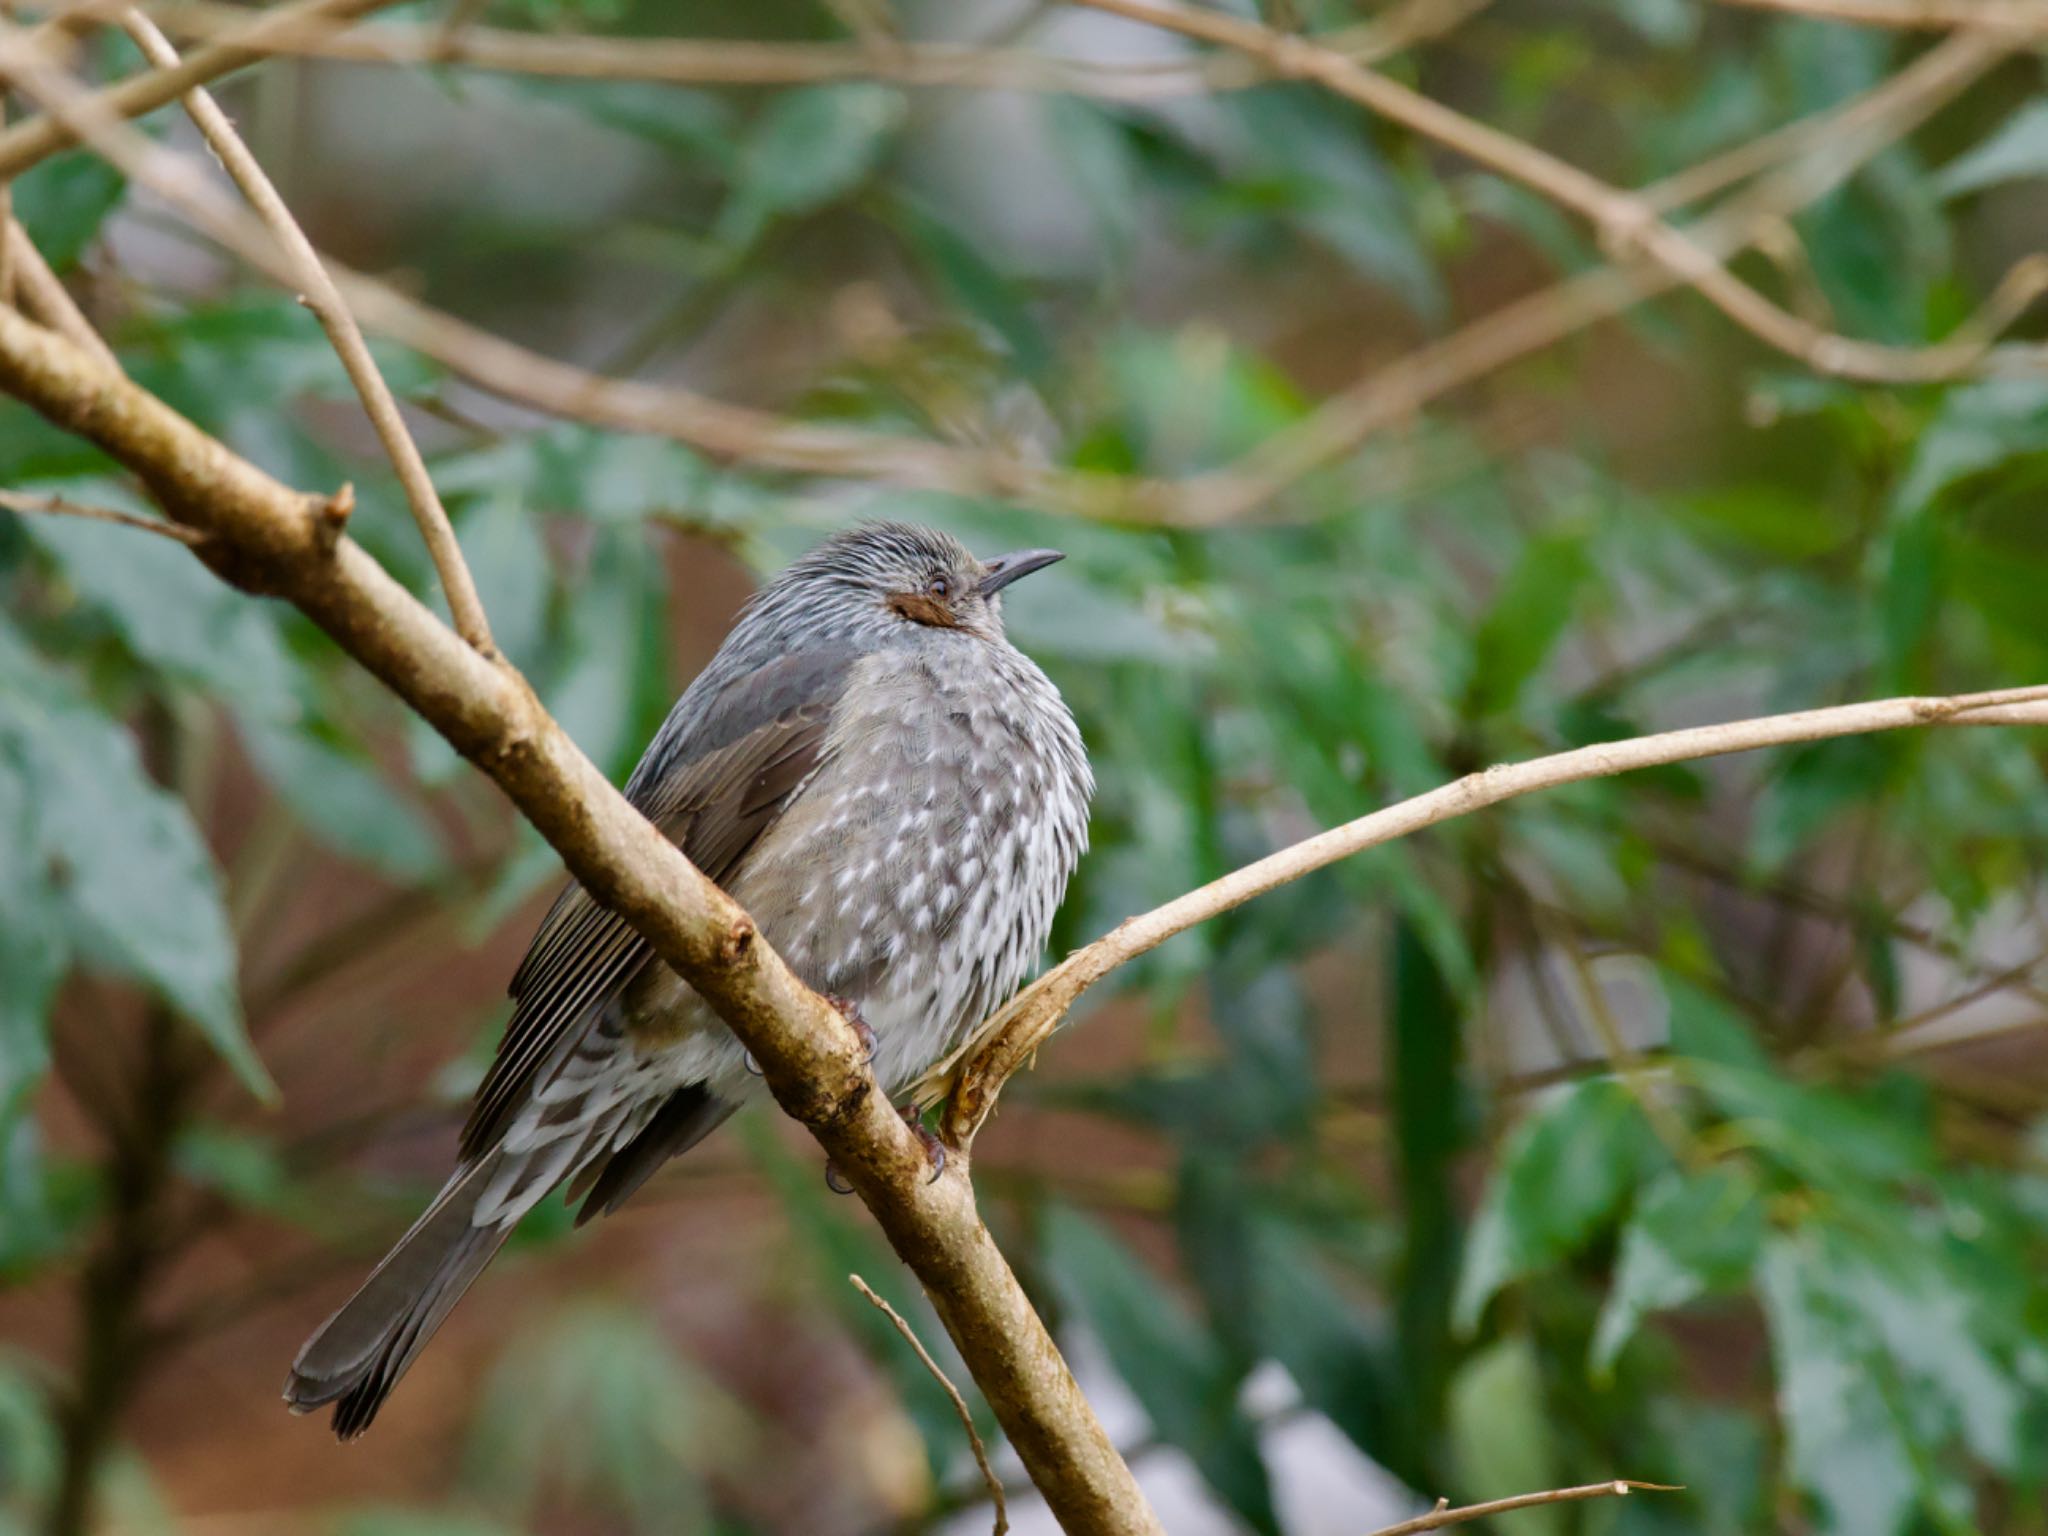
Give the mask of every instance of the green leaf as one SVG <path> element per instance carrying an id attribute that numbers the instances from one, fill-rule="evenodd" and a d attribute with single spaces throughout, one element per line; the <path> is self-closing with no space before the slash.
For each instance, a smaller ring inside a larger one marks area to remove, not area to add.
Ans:
<path id="1" fill-rule="evenodd" d="M 527 1506 L 547 1487 L 598 1500 L 629 1515 L 635 1528 L 652 1533 L 703 1528 L 707 1522 L 702 1476 L 734 1450 L 745 1423 L 741 1408 L 682 1358 L 643 1311 L 605 1301 L 587 1300 L 547 1316 L 542 1324 L 516 1339 L 495 1368 L 467 1457 L 472 1481 L 500 1505 Z"/>
<path id="2" fill-rule="evenodd" d="M 67 517 L 23 517 L 19 521 L 34 543 L 53 560 L 78 599 L 106 618 L 136 657 L 174 679 L 235 700 L 240 711 L 272 720 L 291 720 L 298 715 L 297 678 L 273 616 L 264 605 L 229 587 L 177 543 L 121 526 Z M 52 489 L 80 500 L 137 512 L 148 510 L 133 496 L 109 481 L 55 484 Z"/>
<path id="3" fill-rule="evenodd" d="M 1937 497 L 1966 480 L 2025 456 L 2048 452 L 2048 386 L 2035 378 L 1993 379 L 1950 391 L 1933 423 L 1919 436 L 1908 471 L 1899 481 L 1890 501 L 1895 512 L 1913 512 L 1928 507 Z"/>
<path id="4" fill-rule="evenodd" d="M 1456 1176 L 1458 1159 L 1470 1141 L 1470 1116 L 1462 1080 L 1461 1012 L 1448 976 L 1418 923 L 1406 917 L 1395 924 L 1390 938 L 1388 1064 L 1394 1095 L 1394 1130 L 1403 1221 L 1396 1327 L 1403 1371 L 1410 1379 L 1422 1441 L 1434 1441 L 1440 1428 L 1455 1348 L 1452 1338 L 1452 1296 L 1460 1261 L 1461 1234 Z"/>
<path id="5" fill-rule="evenodd" d="M 75 265 L 110 212 L 119 204 L 126 190 L 125 177 L 97 153 L 81 148 L 62 152 L 29 169 L 12 183 L 13 212 L 42 256 L 55 271 L 65 272 Z"/>
<path id="6" fill-rule="evenodd" d="M 1829 1276 L 1830 1254 L 1814 1233 L 1772 1238 L 1760 1268 L 1761 1296 L 1770 1330 L 1791 1475 L 1820 1501 L 1827 1529 L 1848 1536 L 1892 1536 L 1906 1529 L 1921 1492 L 1915 1452 L 1896 1410 L 1897 1380 L 1887 1378 L 1867 1327 L 1846 1304 Z"/>
<path id="7" fill-rule="evenodd" d="M 1675 1169 L 1646 1187 L 1624 1232 L 1612 1286 L 1595 1331 L 1590 1358 L 1594 1371 L 1605 1376 L 1646 1313 L 1678 1307 L 1705 1293 L 1732 1289 L 1746 1279 L 1765 1235 L 1763 1204 L 1753 1176 L 1739 1167 L 1723 1165 L 1693 1176 Z"/>
<path id="8" fill-rule="evenodd" d="M 1776 561 L 1799 561 L 1819 558 L 1852 547 L 1858 531 L 1855 517 L 1837 499 L 1800 492 L 1792 487 L 1767 483 L 1744 483 L 1695 493 L 1672 501 L 1671 509 L 1702 532 L 1752 555 Z"/>
<path id="9" fill-rule="evenodd" d="M 1192 1315 L 1099 1226 L 1064 1206 L 1048 1210 L 1045 1225 L 1046 1259 L 1069 1306 L 1088 1319 L 1117 1370 L 1131 1388 L 1162 1438 L 1186 1452 L 1209 1485 L 1256 1531 L 1279 1536 L 1269 1481 L 1254 1430 L 1236 1406 L 1241 1378 Z"/>
<path id="10" fill-rule="evenodd" d="M 1047 130 L 1112 256 L 1120 261 L 1128 255 L 1136 241 L 1142 194 L 1139 165 L 1123 126 L 1101 104 L 1077 98 L 1051 97 L 1042 102 Z"/>
<path id="11" fill-rule="evenodd" d="M 196 1186 L 220 1193 L 238 1205 L 293 1219 L 306 1209 L 276 1146 L 264 1138 L 221 1125 L 190 1125 L 179 1134 L 172 1156 L 181 1175 Z"/>
<path id="12" fill-rule="evenodd" d="M 1507 576 L 1477 631 L 1474 642 L 1473 707 L 1482 717 L 1504 713 L 1513 707 L 1527 683 L 1543 664 L 1570 621 L 1580 593 L 1592 571 L 1587 539 L 1581 532 L 1531 540 Z"/>
<path id="13" fill-rule="evenodd" d="M 1510 1336 L 1464 1363 L 1453 1380 L 1450 1393 L 1450 1430 L 1459 1483 L 1477 1500 L 1556 1486 L 1562 1481 L 1538 1352 L 1529 1337 Z M 1538 1506 L 1516 1514 L 1519 1530 L 1551 1536 L 1564 1530 L 1563 1511 L 1555 1506 Z"/>
<path id="14" fill-rule="evenodd" d="M 1255 1331 L 1260 1346 L 1286 1370 L 1307 1403 L 1326 1416 L 1366 1455 L 1412 1483 L 1422 1478 L 1405 1399 L 1405 1383 L 1395 1361 L 1392 1341 L 1385 1323 L 1339 1289 L 1321 1258 L 1295 1229 L 1270 1218 L 1257 1221 L 1253 1266 Z"/>
<path id="15" fill-rule="evenodd" d="M 217 871 L 183 804 L 148 779 L 129 733 L 73 697 L 0 632 L 0 755 L 11 756 L 36 808 L 31 856 L 48 872 L 69 947 L 90 965 L 143 983 L 192 1020 L 253 1093 L 271 1099 L 276 1091 L 243 1029 L 236 987 L 236 958 Z"/>
<path id="16" fill-rule="evenodd" d="M 1664 1158 L 1641 1109 L 1625 1086 L 1610 1078 L 1595 1078 L 1559 1090 L 1511 1134 L 1473 1223 L 1454 1313 L 1459 1329 L 1474 1330 L 1488 1302 L 1505 1284 L 1572 1255 L 1613 1222 L 1638 1185 Z"/>
<path id="17" fill-rule="evenodd" d="M 622 770 L 652 734 L 672 700 L 668 679 L 665 625 L 666 577 L 659 561 L 650 557 L 647 534 L 636 527 L 608 531 L 598 539 L 588 572 L 568 603 L 560 672 L 542 691 L 548 708 L 575 742 L 607 772 Z"/>
<path id="18" fill-rule="evenodd" d="M 900 91 L 877 84 L 859 83 L 817 87 L 778 94 L 752 127 L 740 156 L 734 195 L 719 219 L 718 236 L 731 248 L 750 246 L 770 220 L 810 213 L 840 198 L 866 179 L 883 158 L 905 118 L 908 107 Z"/>
<path id="19" fill-rule="evenodd" d="M 964 236 L 919 200 L 905 195 L 894 200 L 893 219 L 952 298 L 999 337 L 1022 372 L 1033 376 L 1044 372 L 1052 360 L 1051 346 L 1016 285 Z"/>
<path id="20" fill-rule="evenodd" d="M 1225 98 L 1243 128 L 1242 151 L 1254 172 L 1272 177 L 1296 207 L 1299 224 L 1366 275 L 1386 284 L 1402 302 L 1427 321 L 1442 319 L 1446 303 L 1442 285 L 1415 232 L 1410 200 L 1376 155 L 1370 138 L 1352 112 L 1306 93 L 1255 90 Z"/>
<path id="21" fill-rule="evenodd" d="M 522 671 L 530 671 L 537 663 L 546 625 L 547 603 L 552 584 L 552 567 L 536 515 L 515 492 L 504 490 L 463 513 L 458 528 L 459 542 L 483 603 L 497 647 Z"/>
<path id="22" fill-rule="evenodd" d="M 12 1156 L 14 1121 L 49 1066 L 48 1009 L 68 961 L 49 865 L 39 857 L 36 827 L 39 811 L 25 760 L 4 729 L 0 727 L 0 1161 Z"/>
<path id="23" fill-rule="evenodd" d="M 433 823 L 366 759 L 310 732 L 243 718 L 239 722 L 243 741 L 268 783 L 313 833 L 332 848 L 400 880 L 423 880 L 444 863 L 440 839 Z"/>
<path id="24" fill-rule="evenodd" d="M 2048 176 L 2048 101 L 2035 99 L 2014 112 L 1995 133 L 1941 168 L 1933 178 L 1933 188 L 1947 200 L 2011 181 Z"/>
<path id="25" fill-rule="evenodd" d="M 341 1536 L 516 1536 L 524 1528 L 517 1524 L 504 1524 L 479 1516 L 443 1511 L 423 1511 L 372 1508 L 351 1510 L 341 1515 L 333 1529 Z"/>
<path id="26" fill-rule="evenodd" d="M 509 90 L 576 113 L 608 129 L 631 136 L 676 156 L 683 164 L 728 171 L 733 162 L 737 129 L 731 105 L 713 93 L 689 89 L 674 83 L 517 77 L 505 82 Z"/>

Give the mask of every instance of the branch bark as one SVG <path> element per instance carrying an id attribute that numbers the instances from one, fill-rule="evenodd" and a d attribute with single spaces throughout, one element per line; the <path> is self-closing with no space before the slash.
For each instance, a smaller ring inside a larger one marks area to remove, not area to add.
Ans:
<path id="1" fill-rule="evenodd" d="M 94 95 L 96 108 L 122 118 L 135 118 L 175 100 L 186 91 L 265 58 L 264 39 L 278 30 L 312 19 L 352 19 L 396 2 L 392 0 L 304 0 L 261 13 L 248 27 L 194 52 L 175 68 L 153 70 L 130 77 Z M 52 155 L 78 142 L 78 134 L 46 112 L 0 132 L 0 179 L 14 177 Z"/>
<path id="2" fill-rule="evenodd" d="M 1823 374 L 1874 383 L 1933 382 L 1957 377 L 1974 369 L 1996 340 L 1979 324 L 1966 328 L 1957 345 L 1898 347 L 1838 336 L 1784 309 L 1729 271 L 1721 254 L 1691 234 L 1663 221 L 1644 201 L 1521 139 L 1478 121 L 1310 40 L 1218 12 L 1161 6 L 1145 0 L 1076 0 L 1093 9 L 1222 46 L 1258 59 L 1281 77 L 1308 80 L 1536 192 L 1590 222 L 1601 248 L 1625 265 L 1634 256 L 1647 257 L 1759 340 Z M 1986 312 L 2004 325 L 2048 286 L 2048 273 L 2038 261 L 2018 266 Z M 2038 347 L 2013 349 L 2010 362 L 2032 373 L 2048 369 L 2048 354 Z"/>
<path id="3" fill-rule="evenodd" d="M 834 1008 L 802 985 L 742 912 L 626 801 L 548 715 L 518 672 L 473 650 L 331 523 L 326 499 L 292 491 L 66 341 L 9 311 L 0 311 L 0 385 L 58 425 L 92 441 L 138 475 L 171 518 L 207 536 L 198 556 L 237 587 L 290 600 L 490 776 L 597 898 L 621 913 L 710 1002 L 752 1052 L 779 1104 L 807 1126 L 873 1213 L 892 1245 L 917 1276 L 1028 1470 L 1067 1532 L 1153 1536 L 1161 1527 L 977 1213 L 964 1157 L 933 1180 L 922 1147 L 873 1082 L 858 1040 Z"/>
<path id="4" fill-rule="evenodd" d="M 1006 1493 L 992 1465 L 986 1448 L 965 1398 L 920 1340 L 909 1322 L 857 1273 L 848 1276 L 851 1284 L 889 1320 L 949 1398 L 969 1439 L 971 1450 L 991 1500 L 994 1512 L 993 1536 L 1005 1536 L 1009 1528 Z"/>
<path id="5" fill-rule="evenodd" d="M 1466 1506 L 1450 1507 L 1447 1500 L 1440 1500 L 1434 1510 L 1421 1516 L 1381 1528 L 1370 1536 L 1414 1536 L 1419 1533 L 1536 1506 L 1626 1495 L 1633 1490 L 1658 1491 L 1680 1491 L 1676 1486 L 1619 1479 L 1613 1481 L 1518 1495 Z"/>
<path id="6" fill-rule="evenodd" d="M 102 365 L 119 372 L 119 362 L 17 222 L 9 219 L 0 232 L 12 265 L 20 304 L 25 311 L 93 355 Z"/>
<path id="7" fill-rule="evenodd" d="M 1973 30 L 1997 32 L 2018 40 L 2048 35 L 2048 8 L 2034 0 L 1721 0 L 1733 6 L 1902 30 Z"/>
<path id="8" fill-rule="evenodd" d="M 1973 725 L 2048 725 L 2048 684 L 1945 697 L 1905 697 L 1694 727 L 1583 747 L 1518 763 L 1498 764 L 1303 840 L 1120 924 L 1107 935 L 1068 956 L 979 1027 L 950 1062 L 937 1066 L 919 1085 L 920 1102 L 931 1103 L 950 1095 L 944 1135 L 951 1144 L 964 1149 L 988 1117 L 1005 1082 L 1029 1061 L 1083 993 L 1119 967 L 1193 926 L 1340 860 L 1430 827 L 1540 790 L 1655 767 L 1783 745 L 1918 727 Z"/>
<path id="9" fill-rule="evenodd" d="M 486 657 L 496 652 L 482 603 L 451 524 L 418 447 L 342 295 L 307 236 L 232 123 L 206 90 L 196 86 L 180 98 L 189 116 L 281 248 L 304 305 L 313 313 L 338 355 L 395 470 L 439 578 L 457 631 Z M 152 64 L 163 70 L 177 69 L 181 58 L 163 34 L 140 10 L 130 8 L 121 14 L 120 25 Z"/>

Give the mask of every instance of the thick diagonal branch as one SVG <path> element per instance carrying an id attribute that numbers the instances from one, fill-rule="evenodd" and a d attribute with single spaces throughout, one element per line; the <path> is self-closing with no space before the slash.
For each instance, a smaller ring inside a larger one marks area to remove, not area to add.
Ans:
<path id="1" fill-rule="evenodd" d="M 322 500 L 286 488 L 155 399 L 54 334 L 0 310 L 0 387 L 111 454 L 147 485 L 169 516 L 207 536 L 200 558 L 234 585 L 291 601 L 496 782 L 593 895 L 628 919 L 662 959 L 692 983 L 750 1049 L 781 1106 L 807 1126 L 872 1210 L 892 1245 L 916 1274 L 1035 1482 L 1068 1532 L 1152 1534 L 1161 1528 L 977 1213 L 963 1158 L 933 1180 L 922 1148 L 876 1087 L 854 1034 L 834 1008 L 803 986 L 739 908 L 636 811 L 569 739 L 517 673 L 478 654 L 333 525 Z"/>
<path id="2" fill-rule="evenodd" d="M 43 58 L 22 34 L 0 29 L 0 66 L 10 67 L 57 121 L 78 133 L 133 177 L 191 210 L 209 227 L 230 229 L 260 263 L 295 290 L 328 336 L 396 473 L 439 578 L 458 632 L 484 656 L 496 654 L 484 609 L 447 514 L 404 418 L 333 278 L 278 192 L 224 113 L 206 90 L 195 86 L 180 98 L 188 115 L 260 219 L 264 238 L 252 243 L 225 201 L 181 160 L 150 145 Z M 132 7 L 117 18 L 148 60 L 168 73 L 179 68 L 179 57 L 162 32 Z"/>
<path id="3" fill-rule="evenodd" d="M 1081 995 L 1111 972 L 1183 931 L 1334 863 L 1433 826 L 1542 790 L 1649 768 L 1778 746 L 1925 726 L 2048 725 L 2048 684 L 1955 696 L 1895 698 L 1696 727 L 1592 745 L 1521 762 L 1494 765 L 1289 846 L 1125 922 L 1101 939 L 1073 953 L 980 1026 L 951 1063 L 938 1066 L 920 1086 L 927 1102 L 952 1090 L 946 1129 L 948 1140 L 964 1148 L 991 1111 L 1005 1081 L 1031 1059 Z"/>

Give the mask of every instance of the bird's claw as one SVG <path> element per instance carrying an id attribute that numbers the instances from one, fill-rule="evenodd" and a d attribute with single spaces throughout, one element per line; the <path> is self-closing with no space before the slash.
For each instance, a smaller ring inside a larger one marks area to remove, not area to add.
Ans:
<path id="1" fill-rule="evenodd" d="M 750 1051 L 743 1053 L 743 1068 L 749 1075 L 759 1078 L 764 1076 L 763 1069 Z"/>
<path id="2" fill-rule="evenodd" d="M 836 994 L 826 994 L 824 999 L 837 1010 L 853 1030 L 863 1049 L 865 1063 L 871 1065 L 877 1053 L 878 1043 L 875 1032 L 863 1017 L 858 1000 Z"/>
<path id="3" fill-rule="evenodd" d="M 921 1116 L 914 1105 L 905 1105 L 898 1110 L 905 1123 L 917 1137 L 931 1168 L 926 1183 L 936 1182 L 943 1174 L 947 1165 L 947 1149 L 942 1140 L 923 1125 Z M 845 1195 L 853 1193 L 853 1188 L 833 1161 L 828 1160 L 823 1168 L 826 1186 L 836 1194 Z"/>
<path id="4" fill-rule="evenodd" d="M 906 1124 L 918 1138 L 931 1168 L 927 1183 L 936 1182 L 944 1173 L 947 1163 L 947 1150 L 943 1140 L 926 1128 L 921 1115 L 914 1105 L 905 1105 L 899 1111 Z"/>

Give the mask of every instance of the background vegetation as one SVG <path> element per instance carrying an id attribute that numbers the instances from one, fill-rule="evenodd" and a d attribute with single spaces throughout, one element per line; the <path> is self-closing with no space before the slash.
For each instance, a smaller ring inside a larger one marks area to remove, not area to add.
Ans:
<path id="1" fill-rule="evenodd" d="M 984 1209 L 1045 1310 L 1136 1403 L 1141 1475 L 1186 1471 L 1239 1528 L 1359 1531 L 1416 1504 L 1628 1475 L 1687 1491 L 1517 1514 L 1527 1533 L 2037 1531 L 2048 1429 L 2048 1078 L 2039 1061 L 2048 795 L 2038 734 L 1977 730 L 1861 738 L 1576 786 L 1443 827 L 1294 884 L 1131 965 L 1012 1090 L 976 1158 Z M 753 1115 L 594 1232 L 547 1207 L 465 1306 L 363 1447 L 343 1452 L 274 1401 L 290 1351 L 437 1184 L 556 862 L 494 794 L 291 611 L 229 591 L 170 541 L 72 518 L 0 516 L 0 1530 L 407 1533 L 981 1529 L 980 1487 L 951 1405 L 844 1275 L 856 1269 L 915 1320 L 912 1291 L 856 1205 L 827 1194 L 809 1142 Z M 933 520 L 985 550 L 1054 543 L 1071 558 L 1015 596 L 1010 628 L 1074 703 L 1101 779 L 1092 850 L 1055 934 L 1062 950 L 1276 846 L 1486 763 L 1675 725 L 1887 695 L 2004 687 L 2048 678 L 2048 378 L 2025 348 L 1943 383 L 1858 383 L 1772 350 L 1683 294 L 1486 375 L 1207 528 L 1172 528 L 1133 502 L 1087 520 L 1052 496 L 982 497 L 778 470 L 507 405 L 414 351 L 378 351 L 417 420 L 502 645 L 592 757 L 621 777 L 758 573 L 861 515 Z M 1117 80 L 1183 79 L 1190 47 L 1132 22 L 1062 7 L 497 2 L 457 20 L 515 30 L 870 42 L 874 79 L 722 88 L 277 59 L 226 98 L 322 248 L 537 350 L 775 410 L 1109 474 L 1175 480 L 1236 464 L 1350 384 L 1604 254 L 1549 202 L 1304 82 L 1092 93 L 903 86 L 890 39 L 943 36 L 1097 62 Z M 1273 0 L 1262 20 L 1360 45 L 1406 26 L 1387 73 L 1623 186 L 1645 186 L 1894 79 L 1939 38 L 1690 0 L 1369 7 Z M 294 301 L 222 259 L 85 150 L 23 175 L 13 208 L 139 381 L 293 485 L 356 487 L 355 534 L 422 591 L 433 574 L 324 338 Z M 2048 110 L 2037 58 L 2022 48 L 1735 264 L 1806 323 L 1911 351 L 1946 338 L 2048 233 Z M 0 485 L 140 507 L 106 460 L 12 405 L 0 409 Z M 1275 1445 L 1311 1418 L 1390 1476 L 1383 1507 L 1334 1507 Z M 93 33 L 74 63 L 96 77 L 138 67 L 127 47 Z"/>

